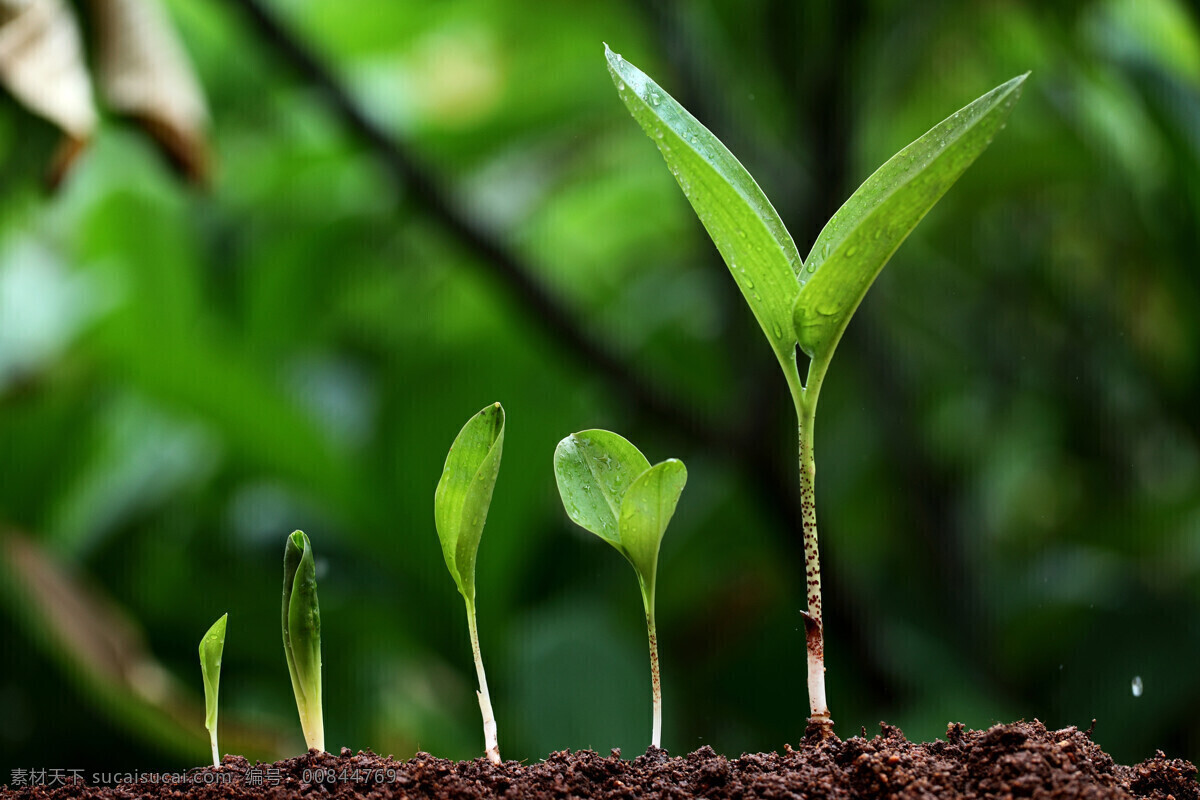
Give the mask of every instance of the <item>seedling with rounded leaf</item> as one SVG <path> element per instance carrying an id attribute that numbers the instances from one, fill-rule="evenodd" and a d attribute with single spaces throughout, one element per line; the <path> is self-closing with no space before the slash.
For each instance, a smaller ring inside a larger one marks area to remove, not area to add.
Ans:
<path id="1" fill-rule="evenodd" d="M 478 640 L 475 598 L 475 568 L 477 553 L 499 470 L 504 437 L 505 413 L 499 402 L 482 409 L 465 424 L 451 446 L 435 494 L 435 522 L 446 564 L 465 602 L 469 632 L 479 686 L 477 696 L 483 720 L 486 756 L 496 765 L 501 762 L 498 746 L 497 731 Z"/>
<path id="2" fill-rule="evenodd" d="M 209 732 L 214 767 L 220 767 L 217 731 L 219 683 L 228 614 L 225 614 L 211 626 L 199 644 L 199 654 L 204 688 L 206 712 L 205 725 Z"/>
<path id="3" fill-rule="evenodd" d="M 650 653 L 652 686 L 652 746 L 661 747 L 662 694 L 655 617 L 655 596 L 658 554 L 662 538 L 673 515 L 687 479 L 684 463 L 674 458 L 652 466 L 637 448 L 618 434 L 603 430 L 589 430 L 567 436 L 558 444 L 554 457 L 554 470 L 561 499 L 571 520 L 608 542 L 628 560 L 637 574 L 645 611 Z"/>
<path id="4" fill-rule="evenodd" d="M 799 460 L 807 591 L 806 634 L 810 722 L 827 734 L 832 726 L 824 685 L 824 645 L 814 486 L 815 472 L 813 434 L 818 395 L 835 348 L 864 295 L 889 258 L 930 209 L 990 143 L 1017 103 L 1026 74 L 1013 78 L 951 115 L 891 158 L 854 192 L 820 233 L 807 258 L 802 260 L 789 232 L 758 185 L 723 144 L 655 82 L 606 46 L 607 65 L 623 102 L 660 151 L 684 193 L 716 245 L 781 365 L 793 400 L 799 431 Z M 797 348 L 807 355 L 807 379 L 801 382 Z"/>
<path id="5" fill-rule="evenodd" d="M 289 535 L 285 547 L 282 604 L 282 624 L 284 648 L 298 711 L 306 743 L 310 750 L 324 751 L 324 737 L 322 707 L 322 667 L 320 633 L 320 616 L 317 593 L 315 562 L 310 541 L 304 533 L 298 530 Z"/>

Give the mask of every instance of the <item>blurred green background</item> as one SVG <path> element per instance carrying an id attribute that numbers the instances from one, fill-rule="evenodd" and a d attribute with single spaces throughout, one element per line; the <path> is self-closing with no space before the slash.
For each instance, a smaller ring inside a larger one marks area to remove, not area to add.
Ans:
<path id="1" fill-rule="evenodd" d="M 280 641 L 278 606 L 284 536 L 297 527 L 310 534 L 320 562 L 327 742 L 407 757 L 419 749 L 455 759 L 481 756 L 482 740 L 463 606 L 443 565 L 432 519 L 432 495 L 449 444 L 471 413 L 498 399 L 509 413 L 505 453 L 477 567 L 480 634 L 505 757 L 534 760 L 560 748 L 644 750 L 651 724 L 645 633 L 633 572 L 612 550 L 565 519 L 550 467 L 556 441 L 583 427 L 612 427 L 639 444 L 652 462 L 680 456 L 692 477 L 663 547 L 658 595 L 667 749 L 681 754 L 706 743 L 730 755 L 796 743 L 804 729 L 803 562 L 795 497 L 794 430 L 786 387 L 757 326 L 656 150 L 621 105 L 603 62 L 602 40 L 647 71 L 729 145 L 771 197 L 804 254 L 836 206 L 883 160 L 959 107 L 1019 72 L 1034 71 L 1007 128 L 901 248 L 853 320 L 826 382 L 816 436 L 831 710 L 843 738 L 886 719 L 915 739 L 938 738 L 951 720 L 977 727 L 1024 717 L 1087 728 L 1121 762 L 1167 753 L 1200 760 L 1200 236 L 1200 41 L 1195 10 L 1176 0 L 957 3 L 623 2 L 272 0 L 264 8 L 291 33 L 283 37 L 236 2 L 167 4 L 208 96 L 216 171 L 208 190 L 187 186 L 134 126 L 109 119 L 58 193 L 41 184 L 58 133 L 4 96 L 0 104 L 0 527 L 5 531 L 0 599 L 0 783 L 10 767 L 181 768 L 207 760 L 196 644 L 213 619 L 230 612 L 221 689 L 222 750 L 275 758 L 303 747 Z M 297 61 L 297 44 L 327 67 L 335 94 Z"/>

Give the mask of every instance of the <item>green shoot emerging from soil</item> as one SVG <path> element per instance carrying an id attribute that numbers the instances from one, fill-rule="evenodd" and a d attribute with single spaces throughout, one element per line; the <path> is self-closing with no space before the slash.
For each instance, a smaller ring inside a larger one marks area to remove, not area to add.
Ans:
<path id="1" fill-rule="evenodd" d="M 204 686 L 206 713 L 205 724 L 210 736 L 214 768 L 220 766 L 217 731 L 219 682 L 228 614 L 225 614 L 212 625 L 199 644 L 199 656 Z"/>
<path id="2" fill-rule="evenodd" d="M 504 437 L 505 415 L 499 402 L 482 409 L 466 423 L 451 446 L 435 494 L 435 522 L 446 564 L 465 602 L 470 637 L 479 686 L 477 694 L 483 720 L 486 754 L 492 763 L 501 764 L 496 728 L 477 633 L 475 594 L 475 568 L 477 553 L 499 470 Z"/>
<path id="3" fill-rule="evenodd" d="M 1020 94 L 1025 75 L 1007 81 L 949 117 L 890 159 L 859 187 L 821 231 L 807 258 L 802 260 L 790 234 L 757 184 L 723 144 L 649 77 L 606 47 L 607 64 L 620 96 L 637 122 L 658 146 L 671 171 L 717 247 L 776 355 L 790 389 L 798 424 L 802 527 L 806 564 L 807 606 L 805 617 L 810 722 L 826 734 L 833 729 L 824 686 L 824 647 L 815 501 L 814 423 L 818 397 L 832 355 L 847 325 L 872 282 L 904 239 L 1002 128 Z M 807 356 L 807 380 L 801 381 L 797 347 Z"/>
<path id="4" fill-rule="evenodd" d="M 658 555 L 662 538 L 673 515 L 687 479 L 687 470 L 681 461 L 671 458 L 652 467 L 642 453 L 623 437 L 605 430 L 591 430 L 569 435 L 558 444 L 554 457 L 554 470 L 561 499 L 571 520 L 608 542 L 630 562 L 637 575 L 644 605 L 650 649 L 653 706 L 652 745 L 661 748 L 662 695 L 654 608 Z"/>
<path id="5" fill-rule="evenodd" d="M 282 604 L 282 624 L 284 648 L 298 711 L 307 746 L 311 750 L 324 751 L 324 737 L 322 707 L 320 620 L 313 552 L 308 538 L 302 531 L 295 531 L 289 536 L 285 547 Z"/>

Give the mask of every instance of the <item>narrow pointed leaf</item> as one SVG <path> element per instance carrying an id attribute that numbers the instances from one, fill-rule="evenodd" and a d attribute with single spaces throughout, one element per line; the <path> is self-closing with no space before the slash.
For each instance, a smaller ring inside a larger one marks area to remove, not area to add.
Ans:
<path id="1" fill-rule="evenodd" d="M 554 455 L 554 469 L 559 492 L 565 508 L 572 521 L 609 542 L 623 552 L 618 529 L 622 497 L 630 485 L 651 466 L 648 461 L 636 447 L 619 435 L 605 430 L 588 430 L 572 434 L 559 442 Z"/>
<path id="2" fill-rule="evenodd" d="M 313 552 L 308 538 L 302 531 L 295 531 L 288 538 L 285 550 L 282 619 L 284 648 L 299 713 L 306 740 L 310 748 L 323 749 L 322 681 L 322 667 L 320 633 L 320 618 Z"/>
<path id="3" fill-rule="evenodd" d="M 796 246 L 768 199 L 742 165 L 716 137 L 649 77 L 606 47 L 608 66 L 621 98 L 637 122 L 656 145 L 721 254 L 742 293 L 784 367 L 795 363 L 792 307 L 798 291 L 797 275 L 801 262 Z"/>
<path id="4" fill-rule="evenodd" d="M 199 644 L 199 652 L 205 696 L 206 714 L 205 726 L 211 732 L 215 732 L 218 715 L 218 699 L 220 675 L 228 614 L 225 614 L 212 625 Z"/>
<path id="5" fill-rule="evenodd" d="M 1025 74 L 1006 82 L 944 120 L 891 158 L 861 185 L 821 231 L 800 275 L 801 286 L 793 311 L 794 330 L 801 348 L 816 360 L 829 358 L 864 295 L 897 248 L 938 200 L 982 152 L 1004 124 L 1019 97 Z"/>
<path id="6" fill-rule="evenodd" d="M 659 549 L 662 538 L 673 515 L 687 479 L 687 471 L 682 461 L 670 459 L 654 466 L 639 476 L 625 493 L 621 503 L 619 524 L 620 538 L 628 558 L 645 584 L 649 599 L 653 597 Z"/>
<path id="7" fill-rule="evenodd" d="M 473 605 L 475 594 L 474 584 L 476 556 L 498 474 L 504 438 L 505 415 L 500 403 L 486 407 L 471 418 L 460 431 L 450 449 L 435 494 L 435 522 L 447 566 L 464 598 Z"/>

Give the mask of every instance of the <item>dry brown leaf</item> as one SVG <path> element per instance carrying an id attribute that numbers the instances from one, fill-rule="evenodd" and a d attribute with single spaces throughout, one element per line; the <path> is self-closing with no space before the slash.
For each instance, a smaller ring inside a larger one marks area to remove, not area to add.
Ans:
<path id="1" fill-rule="evenodd" d="M 114 111 L 137 119 L 158 142 L 168 156 L 190 178 L 203 182 L 208 173 L 209 159 L 205 133 L 208 121 L 208 112 L 201 88 L 184 49 L 158 0 L 91 0 L 96 35 L 97 66 L 96 79 L 107 102 Z"/>
<path id="2" fill-rule="evenodd" d="M 77 21 L 62 0 L 0 0 L 0 82 L 28 109 L 52 122 L 78 143 L 89 139 L 97 124 L 97 114 L 93 101 L 91 82 L 85 65 Z"/>

